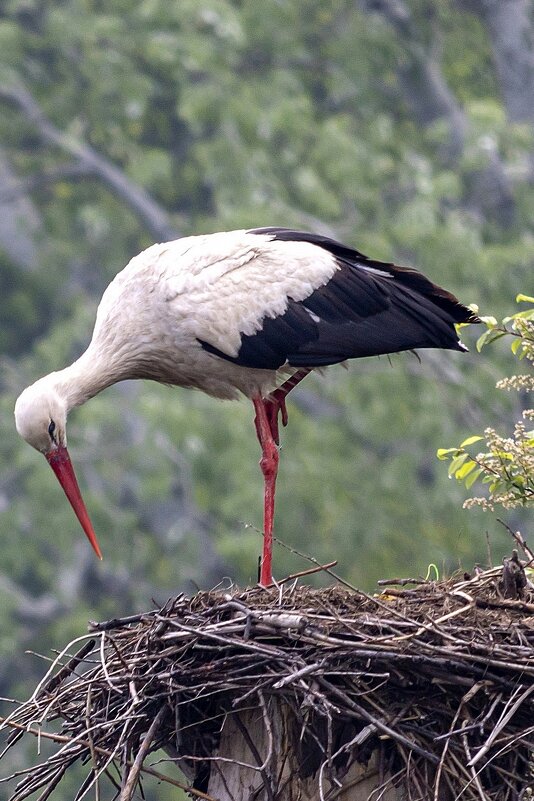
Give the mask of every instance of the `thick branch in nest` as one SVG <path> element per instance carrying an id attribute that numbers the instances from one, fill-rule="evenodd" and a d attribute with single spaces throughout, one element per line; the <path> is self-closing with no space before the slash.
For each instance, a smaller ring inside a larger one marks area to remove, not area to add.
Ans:
<path id="1" fill-rule="evenodd" d="M 376 598 L 338 586 L 317 591 L 288 582 L 277 588 L 181 596 L 146 614 L 92 625 L 91 633 L 75 641 L 58 656 L 28 702 L 17 707 L 2 725 L 10 733 L 8 751 L 25 731 L 49 738 L 57 747 L 46 761 L 18 772 L 12 800 L 21 801 L 39 789 L 47 798 L 75 762 L 85 766 L 84 792 L 107 775 L 122 801 L 129 801 L 143 772 L 167 777 L 146 762 L 149 753 L 162 749 L 187 778 L 190 797 L 219 800 L 249 798 L 270 801 L 299 797 L 304 801 L 344 801 L 370 797 L 397 799 L 397 785 L 414 798 L 437 801 L 461 796 L 466 801 L 508 801 L 526 796 L 534 731 L 533 604 L 525 587 L 520 600 L 503 599 L 503 570 L 498 568 L 447 582 L 421 582 L 409 589 L 399 580 Z M 61 731 L 47 731 L 49 721 L 61 721 Z M 180 777 L 167 779 L 177 786 L 185 781 Z"/>

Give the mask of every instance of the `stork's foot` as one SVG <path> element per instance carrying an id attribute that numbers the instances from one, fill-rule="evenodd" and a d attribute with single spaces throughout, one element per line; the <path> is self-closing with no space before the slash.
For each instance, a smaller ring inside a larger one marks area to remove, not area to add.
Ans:
<path id="1" fill-rule="evenodd" d="M 285 394 L 278 397 L 277 396 L 278 389 L 269 398 L 264 401 L 264 405 L 271 432 L 274 442 L 278 445 L 280 444 L 279 431 L 279 424 L 278 417 L 281 413 L 281 421 L 284 428 L 287 424 L 288 420 L 288 415 L 285 400 Z"/>
<path id="2" fill-rule="evenodd" d="M 307 376 L 310 371 L 310 368 L 302 368 L 296 372 L 267 398 L 263 401 L 273 439 L 279 446 L 279 428 L 278 415 L 281 415 L 282 424 L 285 428 L 288 422 L 288 416 L 285 399 L 288 393 Z"/>

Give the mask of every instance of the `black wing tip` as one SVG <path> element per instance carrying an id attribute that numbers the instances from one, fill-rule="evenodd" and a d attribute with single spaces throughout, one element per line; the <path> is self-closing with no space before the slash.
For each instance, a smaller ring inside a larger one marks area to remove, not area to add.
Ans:
<path id="1" fill-rule="evenodd" d="M 455 324 L 472 325 L 481 323 L 481 321 L 475 312 L 470 308 L 461 303 L 454 295 L 447 293 L 448 297 L 447 300 L 452 301 L 453 305 L 451 311 Z"/>
<path id="2" fill-rule="evenodd" d="M 468 315 L 464 322 L 468 324 L 481 324 L 482 320 L 478 317 L 476 313 L 474 313 L 471 309 L 467 308 L 466 311 L 470 313 Z"/>

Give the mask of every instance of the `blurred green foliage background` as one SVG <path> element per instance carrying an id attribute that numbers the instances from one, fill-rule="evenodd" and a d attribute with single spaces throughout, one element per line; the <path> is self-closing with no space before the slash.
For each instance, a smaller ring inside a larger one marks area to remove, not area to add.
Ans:
<path id="1" fill-rule="evenodd" d="M 69 446 L 106 560 L 97 564 L 50 469 L 15 433 L 12 411 L 17 393 L 38 377 L 77 358 L 89 340 L 98 299 L 109 281 L 135 254 L 154 241 L 230 228 L 282 225 L 333 235 L 373 257 L 413 265 L 486 313 L 505 315 L 518 291 L 531 292 L 534 255 L 534 41 L 531 3 L 439 0 L 179 0 L 4 0 L 0 8 L 0 532 L 0 695 L 26 696 L 44 664 L 24 649 L 46 653 L 85 630 L 86 621 L 139 611 L 173 594 L 227 582 L 254 583 L 260 544 L 262 485 L 250 403 L 221 403 L 195 393 L 146 383 L 126 383 L 110 389 L 70 416 Z M 443 572 L 499 558 L 511 546 L 492 516 L 462 510 L 463 488 L 448 479 L 434 452 L 486 426 L 516 420 L 522 399 L 495 393 L 494 381 L 507 372 L 507 356 L 497 348 L 467 355 L 435 352 L 359 361 L 307 379 L 289 398 L 290 427 L 283 434 L 275 533 L 283 542 L 319 560 L 339 559 L 338 572 L 371 592 L 378 577 L 425 574 L 431 561 Z M 309 567 L 307 561 L 278 546 L 275 555 L 275 576 Z M 506 521 L 514 528 L 526 524 L 517 509 Z M 464 339 L 472 348 L 477 331 L 466 330 Z M 501 19 L 502 4 L 515 7 Z M 56 797 L 70 798 L 67 785 Z"/>

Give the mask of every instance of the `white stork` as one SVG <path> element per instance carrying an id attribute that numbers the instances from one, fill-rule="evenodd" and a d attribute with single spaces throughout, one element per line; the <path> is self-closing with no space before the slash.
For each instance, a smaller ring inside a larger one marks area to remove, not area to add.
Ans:
<path id="1" fill-rule="evenodd" d="M 286 394 L 312 370 L 349 359 L 421 348 L 466 349 L 458 340 L 454 323 L 477 322 L 477 318 L 452 295 L 415 270 L 374 261 L 355 250 L 326 237 L 279 228 L 262 228 L 188 237 L 150 247 L 131 260 L 106 289 L 98 309 L 92 339 L 86 351 L 70 366 L 41 378 L 22 392 L 15 406 L 16 427 L 21 436 L 48 459 L 98 557 L 102 555 L 80 492 L 66 445 L 66 414 L 115 382 L 127 379 L 150 379 L 168 384 L 199 389 L 217 398 L 234 399 L 243 394 L 254 402 L 256 432 L 262 449 L 261 467 L 264 478 L 264 542 L 259 581 L 264 587 L 272 583 L 272 536 L 279 439 L 278 416 L 287 424 Z"/>

